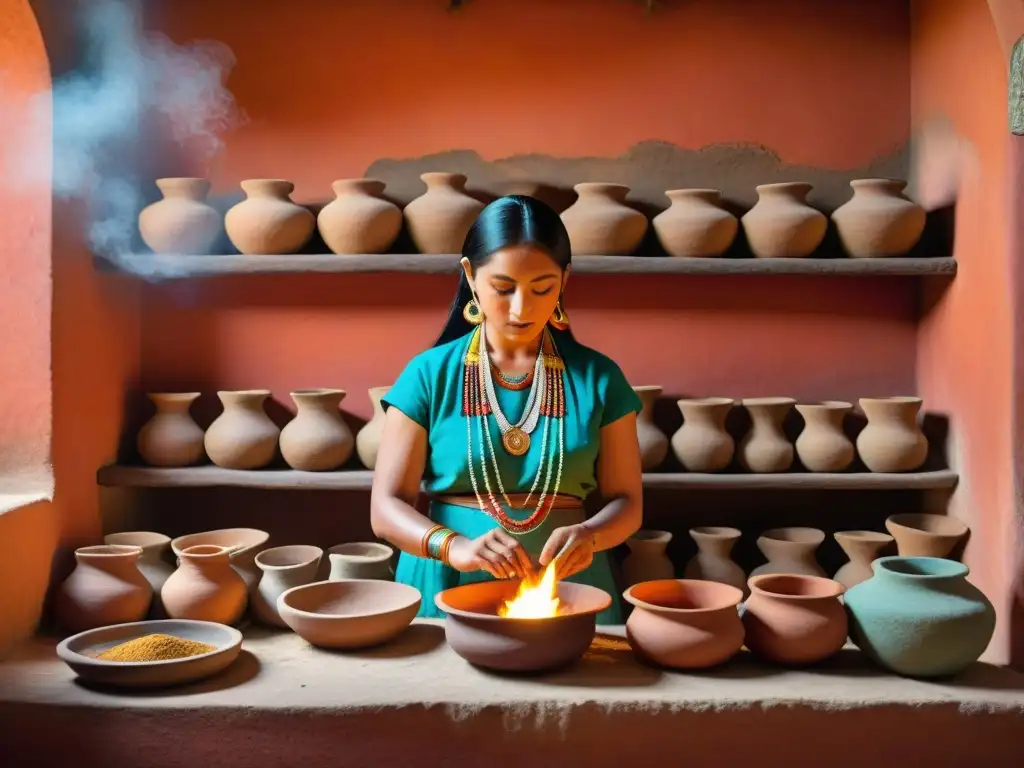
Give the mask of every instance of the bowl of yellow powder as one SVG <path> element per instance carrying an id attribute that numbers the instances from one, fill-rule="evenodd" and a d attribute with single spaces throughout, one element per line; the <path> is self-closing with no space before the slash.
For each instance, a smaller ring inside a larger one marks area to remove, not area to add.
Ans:
<path id="1" fill-rule="evenodd" d="M 119 624 L 86 631 L 67 638 L 57 646 L 57 656 L 81 677 L 90 681 L 110 685 L 141 687 L 178 685 L 207 677 L 221 671 L 235 661 L 241 649 L 242 634 L 232 627 L 205 621 L 167 619 Z"/>

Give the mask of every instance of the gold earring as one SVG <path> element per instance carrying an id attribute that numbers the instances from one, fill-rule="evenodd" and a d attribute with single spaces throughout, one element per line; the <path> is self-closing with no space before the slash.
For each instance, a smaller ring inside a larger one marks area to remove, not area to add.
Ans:
<path id="1" fill-rule="evenodd" d="M 471 299 L 465 306 L 463 312 L 464 319 L 470 324 L 475 326 L 480 325 L 483 321 L 483 315 L 475 299 Z"/>
<path id="2" fill-rule="evenodd" d="M 568 328 L 570 323 L 569 317 L 563 308 L 562 308 L 560 300 L 559 300 L 551 317 L 549 323 L 555 328 L 559 330 L 564 330 Z"/>

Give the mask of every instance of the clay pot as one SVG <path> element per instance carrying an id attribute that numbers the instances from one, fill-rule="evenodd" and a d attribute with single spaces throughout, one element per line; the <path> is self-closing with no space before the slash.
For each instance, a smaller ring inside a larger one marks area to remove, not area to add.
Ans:
<path id="1" fill-rule="evenodd" d="M 734 401 L 728 398 L 680 399 L 677 404 L 683 414 L 684 422 L 671 438 L 671 445 L 675 455 L 685 469 L 692 472 L 715 472 L 726 468 L 732 460 L 735 449 L 735 442 L 725 428 L 725 422 Z"/>
<path id="2" fill-rule="evenodd" d="M 337 545 L 327 550 L 330 564 L 329 580 L 361 579 L 393 580 L 392 559 L 395 553 L 389 546 L 374 542 L 357 542 Z"/>
<path id="3" fill-rule="evenodd" d="M 139 546 L 107 545 L 80 547 L 75 551 L 76 567 L 62 584 L 56 597 L 55 611 L 59 623 L 73 634 L 103 626 L 140 621 L 146 618 L 153 596 L 152 587 L 138 568 L 138 561 L 143 551 Z"/>
<path id="4" fill-rule="evenodd" d="M 887 397 L 883 398 L 860 398 L 859 403 L 869 421 L 856 440 L 857 450 L 864 464 L 873 472 L 904 472 L 916 470 L 926 461 L 929 443 L 917 423 L 917 416 L 923 402 L 919 397 Z"/>
<path id="5" fill-rule="evenodd" d="M 213 463 L 223 468 L 246 470 L 262 468 L 273 460 L 277 449 L 280 431 L 264 410 L 264 402 L 270 394 L 269 390 L 246 390 L 242 391 L 218 391 L 218 396 L 225 409 L 207 429 L 204 442 L 206 451 Z"/>
<path id="6" fill-rule="evenodd" d="M 739 565 L 732 560 L 731 553 L 736 542 L 741 536 L 741 530 L 729 527 L 698 527 L 689 529 L 689 534 L 698 547 L 698 553 L 687 563 L 684 573 L 684 579 L 708 581 L 726 584 L 740 589 L 745 595 L 747 588 L 747 576 Z"/>
<path id="7" fill-rule="evenodd" d="M 230 528 L 183 535 L 172 540 L 171 545 L 172 550 L 179 558 L 183 550 L 195 545 L 214 545 L 228 549 L 232 566 L 246 584 L 250 591 L 255 588 L 261 576 L 261 572 L 255 565 L 255 556 L 263 549 L 269 538 L 269 533 L 258 529 L 244 528 Z"/>
<path id="8" fill-rule="evenodd" d="M 411 238 L 422 254 L 461 254 L 465 239 L 471 226 L 483 208 L 483 204 L 465 192 L 466 176 L 457 173 L 431 172 L 420 175 L 427 187 L 426 192 L 409 203 L 404 210 L 404 218 Z"/>
<path id="9" fill-rule="evenodd" d="M 783 432 L 783 423 L 795 400 L 783 397 L 745 398 L 742 403 L 749 413 L 752 421 L 751 429 L 739 442 L 738 457 L 742 466 L 749 471 L 757 473 L 774 473 L 785 472 L 791 467 L 794 456 L 794 447 Z"/>
<path id="10" fill-rule="evenodd" d="M 785 573 L 821 577 L 825 577 L 825 573 L 818 564 L 815 558 L 815 552 L 824 539 L 824 533 L 819 529 L 803 527 L 784 527 L 764 531 L 757 540 L 758 548 L 766 558 L 768 562 L 754 569 L 751 573 L 751 577 L 767 574 Z"/>
<path id="11" fill-rule="evenodd" d="M 641 400 L 642 408 L 637 418 L 637 432 L 641 458 L 642 471 L 651 471 L 659 467 L 667 456 L 669 444 L 668 437 L 655 425 L 653 415 L 654 404 L 663 391 L 660 386 L 640 386 L 632 388 Z"/>
<path id="12" fill-rule="evenodd" d="M 163 586 L 162 596 L 165 609 L 171 618 L 207 621 L 230 625 L 238 621 L 244 612 L 248 597 L 246 584 L 231 566 L 229 551 L 226 547 L 204 544 L 188 547 L 179 553 L 180 565 Z"/>
<path id="13" fill-rule="evenodd" d="M 969 529 L 966 525 L 956 518 L 943 515 L 916 513 L 903 513 L 889 516 L 886 521 L 886 528 L 895 539 L 899 555 L 906 557 L 923 557 L 946 558 L 967 534 Z"/>
<path id="14" fill-rule="evenodd" d="M 281 430 L 279 443 L 283 457 L 292 469 L 308 471 L 326 471 L 335 469 L 347 462 L 353 452 L 354 438 L 351 430 L 339 413 L 339 404 L 346 394 L 344 390 L 334 389 L 310 389 L 294 391 L 290 393 L 297 407 L 297 415 Z"/>
<path id="15" fill-rule="evenodd" d="M 802 465 L 811 472 L 841 472 L 848 468 L 855 458 L 855 449 L 853 443 L 846 435 L 843 428 L 844 417 L 853 409 L 850 403 L 838 401 L 828 401 L 814 404 L 799 404 L 794 406 L 804 419 L 804 427 L 795 442 L 796 451 Z"/>
<path id="16" fill-rule="evenodd" d="M 136 566 L 153 590 L 153 599 L 148 613 L 150 618 L 164 618 L 165 614 L 160 596 L 162 586 L 173 572 L 174 568 L 166 558 L 170 550 L 170 538 L 163 534 L 152 532 L 122 532 L 105 535 L 104 543 L 108 545 L 135 546 L 141 550 Z"/>
<path id="17" fill-rule="evenodd" d="M 579 198 L 560 215 L 569 234 L 572 255 L 627 255 L 633 253 L 639 246 L 646 232 L 648 225 L 647 217 L 624 202 L 631 188 L 625 185 L 604 183 L 581 183 L 574 186 Z"/>
<path id="18" fill-rule="evenodd" d="M 317 217 L 317 225 L 322 238 L 334 254 L 375 254 L 387 251 L 400 233 L 403 221 L 402 212 L 397 206 L 382 197 L 386 183 L 372 179 L 345 179 L 333 181 L 332 188 L 336 196 L 334 200 L 324 207 Z"/>
<path id="19" fill-rule="evenodd" d="M 751 597 L 744 603 L 742 621 L 746 632 L 745 643 L 748 649 L 757 656 L 773 662 L 796 665 L 811 664 L 831 657 L 845 645 L 848 631 L 847 615 L 839 598 L 844 592 L 842 585 L 830 579 L 805 575 L 783 574 L 768 574 L 750 578 Z"/>
<path id="20" fill-rule="evenodd" d="M 844 601 L 849 616 L 851 640 L 881 666 L 899 674 L 917 677 L 938 677 L 956 674 L 978 660 L 992 639 L 996 622 L 995 610 L 984 594 L 967 581 L 968 566 L 941 558 L 882 557 L 874 562 L 874 576 L 849 590 Z"/>
<path id="21" fill-rule="evenodd" d="M 850 182 L 853 192 L 852 198 L 833 212 L 832 217 L 845 251 L 853 258 L 865 258 L 899 256 L 907 253 L 918 241 L 923 233 L 927 216 L 923 208 L 904 196 L 905 181 L 892 179 L 858 179 Z"/>
<path id="22" fill-rule="evenodd" d="M 833 536 L 850 560 L 835 573 L 833 579 L 848 589 L 872 576 L 872 563 L 893 541 L 893 537 L 883 533 L 863 530 L 859 531 L 838 531 Z"/>
<path id="23" fill-rule="evenodd" d="M 275 179 L 250 179 L 240 183 L 248 198 L 234 206 L 225 214 L 225 227 L 230 240 L 240 252 L 246 255 L 295 253 L 304 246 L 312 234 L 315 226 L 314 216 L 308 209 L 293 202 L 289 196 L 294 189 L 294 184 L 288 181 Z"/>
<path id="24" fill-rule="evenodd" d="M 155 183 L 163 195 L 162 199 L 147 206 L 139 213 L 139 227 L 142 241 L 157 254 L 210 254 L 223 229 L 221 213 L 205 202 L 210 188 L 210 182 L 201 178 L 160 178 Z"/>
<path id="25" fill-rule="evenodd" d="M 289 589 L 314 582 L 323 552 L 319 547 L 304 545 L 295 545 L 266 549 L 255 556 L 255 565 L 263 572 L 256 588 L 251 594 L 251 605 L 253 613 L 258 620 L 271 626 L 286 627 L 277 607 L 278 598 Z"/>
<path id="26" fill-rule="evenodd" d="M 389 392 L 390 386 L 370 388 L 368 392 L 372 405 L 372 417 L 359 431 L 356 436 L 356 451 L 360 461 L 365 468 L 374 469 L 383 431 L 386 413 L 380 400 Z"/>
<path id="27" fill-rule="evenodd" d="M 669 255 L 676 257 L 718 257 L 730 247 L 738 231 L 738 219 L 720 206 L 721 192 L 715 189 L 678 189 L 664 192 L 671 202 L 667 209 L 653 218 L 652 225 L 662 246 Z"/>
<path id="28" fill-rule="evenodd" d="M 709 581 L 681 580 L 648 581 L 631 587 L 622 596 L 635 607 L 626 623 L 627 637 L 634 652 L 639 658 L 667 667 L 682 669 L 695 669 L 711 667 L 726 662 L 742 648 L 745 633 L 737 608 L 743 597 L 743 592 L 735 587 Z"/>
<path id="29" fill-rule="evenodd" d="M 623 562 L 622 570 L 626 583 L 631 585 L 648 581 L 671 579 L 675 576 L 673 563 L 666 553 L 666 549 L 673 536 L 670 532 L 654 530 L 640 530 L 625 541 L 630 551 Z"/>
<path id="30" fill-rule="evenodd" d="M 741 219 L 750 248 L 756 258 L 797 258 L 810 256 L 820 245 L 827 231 L 827 219 L 823 214 L 807 204 L 806 199 L 813 186 L 804 182 L 785 182 L 757 186 L 758 202 Z"/>
<path id="31" fill-rule="evenodd" d="M 137 448 L 144 461 L 149 465 L 163 467 L 183 467 L 198 463 L 204 456 L 204 432 L 192 418 L 189 411 L 192 404 L 200 395 L 199 393 L 147 393 L 147 397 L 156 406 L 156 413 L 143 426 L 136 437 Z"/>

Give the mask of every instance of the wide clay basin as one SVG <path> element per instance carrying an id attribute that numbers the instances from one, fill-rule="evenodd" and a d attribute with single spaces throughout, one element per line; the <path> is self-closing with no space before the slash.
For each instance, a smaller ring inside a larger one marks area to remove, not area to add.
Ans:
<path id="1" fill-rule="evenodd" d="M 446 639 L 455 652 L 472 664 L 493 670 L 509 672 L 535 672 L 551 670 L 570 664 L 580 658 L 593 641 L 596 629 L 596 614 L 611 606 L 611 595 L 592 586 L 561 582 L 557 586 L 557 595 L 562 602 L 563 613 L 557 617 L 538 619 L 506 618 L 498 615 L 498 610 L 505 600 L 513 598 L 520 586 L 517 580 L 474 583 L 445 590 L 435 597 L 436 606 L 448 616 L 445 625 Z"/>

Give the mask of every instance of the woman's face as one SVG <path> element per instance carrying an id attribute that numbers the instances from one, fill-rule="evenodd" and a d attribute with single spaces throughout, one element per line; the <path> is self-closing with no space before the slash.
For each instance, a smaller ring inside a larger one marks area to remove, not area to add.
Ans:
<path id="1" fill-rule="evenodd" d="M 569 271 L 563 270 L 543 251 L 528 245 L 510 247 L 495 252 L 487 263 L 473 271 L 467 259 L 462 259 L 463 266 L 476 295 L 479 306 L 489 326 L 507 338 L 523 341 L 531 340 L 540 334 L 554 311 Z"/>

